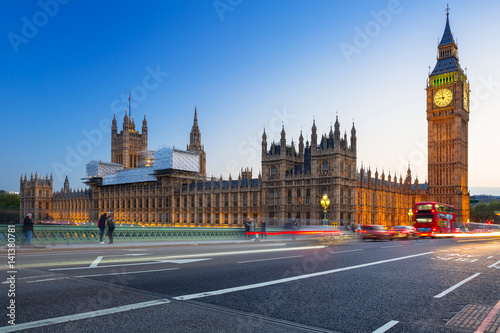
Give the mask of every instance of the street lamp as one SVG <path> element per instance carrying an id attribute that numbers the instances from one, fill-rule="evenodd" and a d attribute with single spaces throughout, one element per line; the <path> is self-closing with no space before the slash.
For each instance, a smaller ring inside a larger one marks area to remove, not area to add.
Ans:
<path id="1" fill-rule="evenodd" d="M 411 227 L 413 213 L 412 209 L 409 209 L 408 213 L 410 221 L 410 225 Z"/>
<path id="2" fill-rule="evenodd" d="M 323 207 L 324 211 L 324 216 L 323 225 L 327 225 L 327 217 L 326 219 L 327 209 L 330 204 L 330 201 L 327 194 L 325 193 L 322 198 L 320 202 L 322 207 Z"/>

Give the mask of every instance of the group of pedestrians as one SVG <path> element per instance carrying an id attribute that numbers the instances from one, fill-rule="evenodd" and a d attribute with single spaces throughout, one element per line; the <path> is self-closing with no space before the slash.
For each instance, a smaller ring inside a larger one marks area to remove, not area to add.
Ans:
<path id="1" fill-rule="evenodd" d="M 256 232 L 256 224 L 254 224 L 253 219 L 250 219 L 244 222 L 245 232 L 245 239 L 250 239 L 253 241 L 257 239 L 258 241 L 258 237 L 259 233 L 251 234 L 248 233 L 252 233 Z M 266 231 L 266 224 L 265 219 L 261 220 L 260 229 L 261 227 L 260 233 L 262 237 L 263 238 L 267 238 Z"/>
<path id="2" fill-rule="evenodd" d="M 113 244 L 113 234 L 115 227 L 115 222 L 113 218 L 112 213 L 106 212 L 100 216 L 98 223 L 98 227 L 100 230 L 100 244 L 105 244 L 103 240 L 105 234 L 106 230 L 106 227 L 108 231 L 107 234 L 109 238 L 109 244 Z M 23 232 L 25 236 L 27 245 L 31 246 L 32 239 L 34 228 L 34 223 L 32 219 L 32 214 L 28 213 L 25 217 L 23 221 Z"/>
<path id="3" fill-rule="evenodd" d="M 111 212 L 106 212 L 101 215 L 98 222 L 98 227 L 100 230 L 100 244 L 105 244 L 103 240 L 104 234 L 105 236 L 106 226 L 108 230 L 107 234 L 109 238 L 109 244 L 113 244 L 113 234 L 115 227 L 115 223 Z"/>

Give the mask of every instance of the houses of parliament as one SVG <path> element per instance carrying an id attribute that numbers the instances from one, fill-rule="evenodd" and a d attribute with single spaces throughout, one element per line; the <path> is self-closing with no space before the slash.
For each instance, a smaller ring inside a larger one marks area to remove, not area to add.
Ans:
<path id="1" fill-rule="evenodd" d="M 428 124 L 428 183 L 422 183 L 412 178 L 410 165 L 405 176 L 357 168 L 357 140 L 354 122 L 349 132 L 342 135 L 338 118 L 327 134 L 318 137 L 318 130 L 314 119 L 311 126 L 310 142 L 300 133 L 298 145 L 288 141 L 284 125 L 279 142 L 268 142 L 265 130 L 262 135 L 261 172 L 255 177 L 251 169 L 242 169 L 238 177 L 225 179 L 206 176 L 206 158 L 195 106 L 193 122 L 186 150 L 163 148 L 155 152 L 148 151 L 148 127 L 145 115 L 140 133 L 133 118 L 125 113 L 120 131 L 115 116 L 111 128 L 111 162 L 90 161 L 87 165 L 87 174 L 84 181 L 88 187 L 84 190 L 71 190 L 67 177 L 62 189 L 54 192 L 52 176 L 20 176 L 20 217 L 31 212 L 36 222 L 47 220 L 84 222 L 96 221 L 102 212 L 111 211 L 118 222 L 168 226 L 212 226 L 241 227 L 246 219 L 266 219 L 269 224 L 280 224 L 289 219 L 299 219 L 303 225 L 320 224 L 323 217 L 323 209 L 319 202 L 325 192 L 331 200 L 327 219 L 344 225 L 363 224 L 401 225 L 409 223 L 409 211 L 417 201 L 435 201 L 455 206 L 457 222 L 467 221 L 469 216 L 468 161 L 469 83 L 459 63 L 456 43 L 451 32 L 448 13 L 445 29 L 438 47 L 437 63 L 429 75 L 426 90 L 426 113 Z"/>

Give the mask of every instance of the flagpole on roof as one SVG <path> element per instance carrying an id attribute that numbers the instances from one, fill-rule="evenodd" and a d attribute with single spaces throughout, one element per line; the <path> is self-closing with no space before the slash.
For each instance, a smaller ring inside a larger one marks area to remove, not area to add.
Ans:
<path id="1" fill-rule="evenodd" d="M 129 99 L 128 97 L 129 105 L 129 119 L 131 119 L 131 91 L 129 91 Z"/>

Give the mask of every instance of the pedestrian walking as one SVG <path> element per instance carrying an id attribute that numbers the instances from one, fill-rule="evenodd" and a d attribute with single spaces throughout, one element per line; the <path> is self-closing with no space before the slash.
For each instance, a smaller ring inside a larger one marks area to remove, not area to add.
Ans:
<path id="1" fill-rule="evenodd" d="M 247 234 L 249 231 L 249 221 L 247 220 L 244 221 L 245 233 L 245 238 L 246 240 L 248 236 L 249 238 L 249 235 Z"/>
<path id="2" fill-rule="evenodd" d="M 103 240 L 103 237 L 105 233 L 106 225 L 107 214 L 105 211 L 100 217 L 98 223 L 98 227 L 100 231 L 100 244 L 105 244 Z"/>
<path id="3" fill-rule="evenodd" d="M 29 213 L 25 216 L 23 223 L 23 231 L 27 240 L 27 245 L 31 245 L 32 238 L 32 234 L 34 229 L 33 227 L 34 223 L 32 220 L 32 215 L 33 214 Z"/>
<path id="4" fill-rule="evenodd" d="M 255 226 L 252 219 L 250 219 L 248 224 L 249 230 L 249 232 L 255 232 Z M 250 235 L 250 239 L 253 241 L 255 240 L 254 235 Z"/>
<path id="5" fill-rule="evenodd" d="M 262 238 L 267 238 L 266 229 L 266 223 L 264 219 L 262 219 L 261 224 L 261 234 Z"/>
<path id="6" fill-rule="evenodd" d="M 108 227 L 108 236 L 110 240 L 109 244 L 113 244 L 113 234 L 115 227 L 115 222 L 111 213 L 108 212 L 108 216 L 106 220 L 106 223 Z"/>

